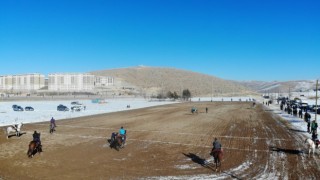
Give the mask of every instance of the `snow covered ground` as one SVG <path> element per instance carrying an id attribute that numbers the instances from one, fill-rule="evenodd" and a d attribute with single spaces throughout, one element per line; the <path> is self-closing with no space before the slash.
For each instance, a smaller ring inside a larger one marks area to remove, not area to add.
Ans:
<path id="1" fill-rule="evenodd" d="M 5 126 L 14 124 L 22 122 L 25 123 L 30 123 L 48 121 L 53 117 L 57 120 L 65 119 L 83 116 L 113 112 L 141 108 L 166 104 L 177 103 L 173 101 L 149 101 L 144 99 L 130 98 L 124 99 L 106 99 L 106 103 L 99 104 L 97 103 L 92 103 L 91 100 L 79 100 L 79 102 L 86 106 L 86 110 L 78 112 L 67 111 L 63 112 L 61 111 L 57 111 L 57 107 L 60 103 L 66 106 L 70 109 L 72 105 L 70 104 L 75 100 L 55 101 L 29 101 L 7 102 L 0 102 L 0 126 Z M 12 106 L 15 104 L 25 108 L 26 106 L 30 106 L 34 108 L 34 111 L 13 111 Z M 130 108 L 127 108 L 127 105 L 130 105 Z"/>
<path id="2" fill-rule="evenodd" d="M 147 107 L 168 104 L 174 103 L 178 103 L 180 101 L 156 101 L 158 100 L 151 101 L 143 99 L 137 98 L 123 98 L 121 99 L 106 99 L 106 103 L 99 104 L 97 103 L 92 103 L 91 100 L 79 100 L 78 102 L 86 106 L 86 110 L 78 112 L 67 111 L 65 112 L 57 111 L 57 106 L 60 104 L 67 106 L 70 109 L 72 105 L 70 103 L 76 100 L 54 101 L 34 101 L 0 102 L 0 127 L 20 123 L 18 122 L 29 123 L 48 121 L 53 117 L 57 120 L 79 117 L 112 112 L 128 110 L 127 105 L 130 105 L 130 109 L 134 109 Z M 239 101 L 241 98 L 241 101 L 251 100 L 253 98 L 247 97 L 213 97 L 215 98 L 207 97 L 193 97 L 192 101 L 209 101 L 232 101 Z M 26 106 L 30 106 L 34 108 L 34 111 L 13 111 L 12 106 L 15 104 L 25 108 Z"/>

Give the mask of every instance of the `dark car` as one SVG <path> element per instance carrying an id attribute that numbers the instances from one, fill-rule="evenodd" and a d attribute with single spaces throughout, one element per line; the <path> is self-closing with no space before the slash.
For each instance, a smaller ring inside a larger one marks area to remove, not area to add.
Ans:
<path id="1" fill-rule="evenodd" d="M 57 111 L 69 111 L 69 108 L 65 106 L 60 104 L 61 105 L 57 106 Z"/>
<path id="2" fill-rule="evenodd" d="M 34 111 L 34 108 L 30 106 L 26 106 L 28 107 L 25 107 L 25 111 Z"/>
<path id="3" fill-rule="evenodd" d="M 75 102 L 71 102 L 71 105 L 83 105 L 77 101 L 73 101 Z"/>
<path id="4" fill-rule="evenodd" d="M 16 111 L 24 111 L 22 107 L 17 105 L 13 107 L 13 110 Z"/>

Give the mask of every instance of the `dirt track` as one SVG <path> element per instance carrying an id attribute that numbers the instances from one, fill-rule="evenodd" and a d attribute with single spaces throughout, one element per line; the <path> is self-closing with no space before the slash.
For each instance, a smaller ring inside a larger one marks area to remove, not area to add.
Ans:
<path id="1" fill-rule="evenodd" d="M 213 174 L 218 177 L 244 179 L 269 179 L 273 178 L 282 179 L 320 179 L 319 160 L 318 154 L 309 158 L 304 154 L 305 146 L 300 132 L 286 125 L 274 115 L 260 105 L 252 108 L 251 103 L 241 102 L 202 102 L 177 104 L 85 117 L 69 120 L 57 121 L 57 131 L 50 136 L 48 122 L 42 123 L 25 125 L 21 130 L 26 133 L 19 137 L 5 138 L 4 131 L 0 131 L 0 176 L 4 179 L 126 179 L 153 178 L 169 176 L 188 178 Z M 209 153 L 214 136 L 220 140 L 224 148 L 224 160 L 222 164 L 222 171 L 219 175 L 209 166 L 204 165 L 205 160 L 212 162 Z M 125 148 L 118 151 L 109 148 L 106 142 L 112 132 L 118 130 L 122 125 L 127 129 L 128 135 L 127 144 Z M 28 144 L 32 137 L 33 130 L 40 131 L 44 152 L 29 159 L 26 154 Z M 196 106 L 199 110 L 198 114 L 190 114 L 191 106 Z M 209 112 L 205 114 L 205 107 L 209 107 Z"/>

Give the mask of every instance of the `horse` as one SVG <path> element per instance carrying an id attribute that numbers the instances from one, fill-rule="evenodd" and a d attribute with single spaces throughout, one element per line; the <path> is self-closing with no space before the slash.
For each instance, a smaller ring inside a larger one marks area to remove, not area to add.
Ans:
<path id="1" fill-rule="evenodd" d="M 311 150 L 313 155 L 314 155 L 314 153 L 316 146 L 314 142 L 315 141 L 310 140 L 312 139 L 307 138 L 305 141 L 306 144 L 307 142 L 308 148 L 309 158 L 310 156 Z"/>
<path id="2" fill-rule="evenodd" d="M 51 135 L 55 130 L 55 126 L 56 127 L 54 123 L 50 123 L 50 128 L 49 131 Z"/>
<path id="3" fill-rule="evenodd" d="M 110 140 L 110 148 L 115 148 L 118 152 L 120 148 L 123 148 L 124 144 L 123 145 L 123 140 L 121 135 L 118 135 L 116 136 Z"/>
<path id="4" fill-rule="evenodd" d="M 28 157 L 31 158 L 38 152 L 39 152 L 39 155 L 42 151 L 42 145 L 37 145 L 37 142 L 36 141 L 32 141 L 29 143 L 29 147 L 27 153 Z"/>
<path id="5" fill-rule="evenodd" d="M 211 155 L 213 156 L 215 165 L 215 171 L 217 172 L 219 166 L 221 172 L 221 162 L 223 157 L 223 153 L 222 150 L 212 150 L 210 154 Z"/>
<path id="6" fill-rule="evenodd" d="M 23 123 L 21 122 L 18 124 L 7 127 L 6 131 L 7 139 L 8 139 L 11 132 L 15 132 L 15 135 L 18 137 L 20 137 L 20 132 L 21 128 L 23 125 Z"/>
<path id="7" fill-rule="evenodd" d="M 197 113 L 198 113 L 198 112 L 197 108 L 193 107 L 191 110 L 191 112 L 192 114 Z"/>

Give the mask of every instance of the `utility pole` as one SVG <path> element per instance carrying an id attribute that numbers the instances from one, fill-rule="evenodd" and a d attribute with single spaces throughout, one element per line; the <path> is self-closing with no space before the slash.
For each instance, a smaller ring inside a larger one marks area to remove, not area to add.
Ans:
<path id="1" fill-rule="evenodd" d="M 211 99 L 211 103 L 213 100 L 212 101 L 213 96 L 213 78 L 212 80 L 212 86 Z"/>
<path id="2" fill-rule="evenodd" d="M 316 82 L 316 102 L 315 115 L 315 122 L 317 122 L 317 108 L 318 110 L 317 106 L 318 94 L 318 79 Z"/>

